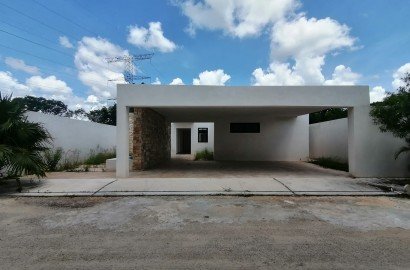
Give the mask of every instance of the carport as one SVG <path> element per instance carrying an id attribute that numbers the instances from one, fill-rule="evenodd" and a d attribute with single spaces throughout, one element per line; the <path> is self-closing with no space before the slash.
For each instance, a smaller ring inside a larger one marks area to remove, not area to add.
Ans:
<path id="1" fill-rule="evenodd" d="M 369 88 L 365 86 L 308 86 L 236 87 L 214 86 L 173 86 L 151 85 L 118 85 L 117 92 L 117 152 L 116 177 L 121 178 L 130 177 L 129 152 L 138 153 L 133 159 L 134 169 L 155 168 L 156 165 L 170 157 L 169 150 L 169 126 L 171 122 L 214 122 L 215 128 L 214 156 L 217 161 L 248 161 L 271 162 L 283 161 L 294 162 L 306 160 L 309 155 L 308 113 L 328 108 L 348 108 L 348 121 L 349 131 L 348 142 L 349 168 L 352 175 L 359 177 L 371 176 L 371 163 L 368 162 L 370 153 L 366 143 L 367 137 L 366 130 L 360 128 L 362 122 L 369 120 Z M 128 114 L 130 107 L 138 114 L 137 125 L 133 126 L 135 134 L 133 149 L 130 149 L 128 132 L 130 124 Z M 239 126 L 239 130 L 233 124 Z"/>

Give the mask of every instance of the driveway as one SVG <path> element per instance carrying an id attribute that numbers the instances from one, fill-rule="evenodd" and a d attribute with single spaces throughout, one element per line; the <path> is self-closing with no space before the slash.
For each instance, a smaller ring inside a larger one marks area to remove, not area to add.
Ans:
<path id="1" fill-rule="evenodd" d="M 3 188 L 3 193 L 19 196 L 113 196 L 136 195 L 395 195 L 395 193 L 388 193 L 368 184 L 372 180 L 351 178 L 348 173 L 334 170 L 324 169 L 315 165 L 302 162 L 214 162 L 176 160 L 155 169 L 136 172 L 132 172 L 130 178 L 124 179 L 116 179 L 113 173 L 94 172 L 80 173 L 50 173 L 46 179 L 39 181 L 24 181 L 25 188 L 22 193 L 15 193 L 13 187 Z M 15 182 L 10 182 L 11 186 Z"/>
<path id="2" fill-rule="evenodd" d="M 168 197 L 121 197 L 6 198 L 0 198 L 0 260 L 2 269 L 221 269 L 404 269 L 410 269 L 410 207 L 409 200 L 399 198 L 379 197 L 208 197 Z"/>

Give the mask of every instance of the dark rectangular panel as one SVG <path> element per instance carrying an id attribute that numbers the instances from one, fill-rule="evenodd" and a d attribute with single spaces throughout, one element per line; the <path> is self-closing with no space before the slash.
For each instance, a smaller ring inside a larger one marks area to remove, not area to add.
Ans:
<path id="1" fill-rule="evenodd" d="M 208 128 L 198 128 L 198 142 L 201 143 L 207 143 L 208 141 Z"/>
<path id="2" fill-rule="evenodd" d="M 260 123 L 230 123 L 230 133 L 260 133 Z"/>

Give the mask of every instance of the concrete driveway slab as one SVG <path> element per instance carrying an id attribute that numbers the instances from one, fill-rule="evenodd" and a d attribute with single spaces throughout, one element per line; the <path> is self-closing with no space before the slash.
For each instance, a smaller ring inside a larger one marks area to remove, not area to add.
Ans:
<path id="1" fill-rule="evenodd" d="M 325 194 L 344 195 L 367 194 L 371 195 L 380 194 L 386 194 L 383 192 L 379 189 L 368 185 L 359 179 L 356 179 L 344 177 L 321 177 L 307 178 L 283 177 L 279 177 L 274 179 L 276 179 L 285 185 L 290 189 L 297 195 L 320 195 Z"/>
<path id="2" fill-rule="evenodd" d="M 33 195 L 43 195 L 47 194 L 56 196 L 60 196 L 64 195 L 66 196 L 79 194 L 80 195 L 91 195 L 95 193 L 102 188 L 116 179 L 112 178 L 112 179 L 107 178 L 105 179 L 47 179 L 40 181 L 38 186 L 27 189 L 23 189 L 22 195 L 26 194 Z"/>
<path id="3" fill-rule="evenodd" d="M 293 194 L 286 187 L 271 178 L 187 178 L 137 178 L 133 179 L 120 179 L 105 187 L 98 192 L 98 195 L 119 194 L 133 194 L 137 195 L 142 194 L 160 194 L 164 195 L 169 194 L 173 195 L 178 194 L 186 195 L 191 194 L 199 194 L 203 195 L 208 194 L 223 194 L 266 193 L 289 195 Z"/>

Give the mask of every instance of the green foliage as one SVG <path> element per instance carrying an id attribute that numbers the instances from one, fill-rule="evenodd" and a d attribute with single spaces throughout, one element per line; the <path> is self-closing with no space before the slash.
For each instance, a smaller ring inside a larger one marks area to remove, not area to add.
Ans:
<path id="1" fill-rule="evenodd" d="M 85 160 L 84 164 L 89 165 L 97 165 L 105 163 L 107 159 L 114 158 L 116 157 L 116 155 L 115 151 L 111 150 L 102 150 L 98 148 L 95 150 L 91 150 L 89 155 L 87 159 Z"/>
<path id="2" fill-rule="evenodd" d="M 370 113 L 373 118 L 375 124 L 377 124 L 382 132 L 391 132 L 395 136 L 399 138 L 405 138 L 407 145 L 399 149 L 395 156 L 396 160 L 400 154 L 410 151 L 410 74 L 405 74 L 407 75 L 403 78 L 404 86 L 400 87 L 395 93 L 390 93 L 382 102 L 374 103 Z"/>
<path id="3" fill-rule="evenodd" d="M 348 164 L 344 162 L 339 161 L 339 160 L 334 158 L 322 157 L 323 158 L 313 159 L 308 162 L 322 167 L 337 170 L 344 171 L 348 172 L 349 170 Z"/>
<path id="4" fill-rule="evenodd" d="M 70 150 L 66 152 L 65 152 L 61 161 L 57 169 L 59 171 L 72 171 L 79 167 L 82 163 L 79 156 L 80 152 L 77 150 Z"/>
<path id="5" fill-rule="evenodd" d="M 66 104 L 61 101 L 50 99 L 46 99 L 42 97 L 26 96 L 22 98 L 16 98 L 12 101 L 16 102 L 25 108 L 26 110 L 40 112 L 55 115 L 75 118 L 80 119 L 88 119 L 94 122 L 111 125 L 116 125 L 116 105 L 111 106 L 93 110 L 88 113 L 83 109 L 69 110 Z"/>
<path id="6" fill-rule="evenodd" d="M 42 112 L 48 114 L 58 115 L 61 116 L 65 116 L 70 112 L 66 104 L 65 104 L 61 101 L 59 101 L 51 99 L 46 99 L 42 97 L 24 96 L 26 97 L 20 98 L 15 98 L 13 101 L 17 102 L 19 105 L 25 107 L 26 110 L 38 112 Z"/>
<path id="7" fill-rule="evenodd" d="M 318 112 L 312 113 L 309 116 L 309 123 L 311 124 L 328 121 L 344 118 L 348 117 L 348 113 L 347 109 L 343 108 L 329 108 L 331 109 L 326 109 Z"/>
<path id="8" fill-rule="evenodd" d="M 62 148 L 58 148 L 56 149 L 50 149 L 45 151 L 44 153 L 44 157 L 47 167 L 47 171 L 57 171 L 59 163 L 62 158 L 63 154 L 63 150 Z"/>
<path id="9" fill-rule="evenodd" d="M 100 109 L 90 111 L 87 115 L 90 120 L 94 122 L 111 125 L 116 125 L 116 105 L 115 105 L 108 107 L 104 107 Z"/>
<path id="10" fill-rule="evenodd" d="M 209 149 L 204 149 L 204 150 L 196 152 L 195 156 L 195 160 L 213 160 L 213 152 L 208 150 Z"/>
<path id="11" fill-rule="evenodd" d="M 41 124 L 29 122 L 25 114 L 26 108 L 18 102 L 11 99 L 11 96 L 2 96 L 0 91 L 0 169 L 4 168 L 8 175 L 19 177 L 24 174 L 29 175 L 33 174 L 39 177 L 44 177 L 47 166 L 43 159 L 42 152 L 48 149 L 51 138 L 49 134 Z"/>

